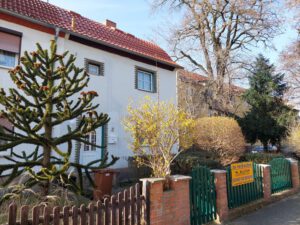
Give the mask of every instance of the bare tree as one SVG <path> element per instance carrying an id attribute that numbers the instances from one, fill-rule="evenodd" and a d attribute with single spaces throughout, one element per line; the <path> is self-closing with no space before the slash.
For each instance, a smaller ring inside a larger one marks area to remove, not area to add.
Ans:
<path id="1" fill-rule="evenodd" d="M 268 0 L 166 0 L 153 0 L 154 7 L 160 7 L 167 5 L 171 8 L 179 8 L 183 9 L 185 13 L 180 25 L 173 29 L 171 34 L 170 41 L 173 47 L 174 54 L 177 60 L 184 60 L 190 63 L 204 75 L 217 84 L 216 97 L 220 96 L 224 96 L 224 83 L 231 81 L 233 72 L 243 63 L 244 52 L 259 44 L 269 47 L 271 46 L 271 41 L 275 35 L 279 32 L 279 26 L 281 22 L 277 13 L 274 1 Z"/>
<path id="2" fill-rule="evenodd" d="M 289 0 L 285 2 L 288 9 L 294 12 L 294 16 L 292 17 L 292 21 L 290 21 L 295 29 L 297 29 L 299 33 L 298 39 L 295 40 L 287 46 L 285 50 L 281 52 L 280 61 L 281 69 L 285 71 L 286 75 L 286 79 L 289 84 L 290 88 L 287 93 L 287 97 L 292 103 L 300 105 L 300 0 Z"/>

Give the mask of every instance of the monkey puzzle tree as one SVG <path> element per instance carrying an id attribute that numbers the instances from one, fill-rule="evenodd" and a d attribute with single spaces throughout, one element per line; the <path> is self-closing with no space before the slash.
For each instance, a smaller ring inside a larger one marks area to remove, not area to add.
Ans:
<path id="1" fill-rule="evenodd" d="M 42 186 L 44 195 L 49 194 L 50 183 L 52 182 L 64 185 L 76 193 L 83 194 L 83 188 L 82 177 L 84 171 L 92 184 L 93 182 L 89 173 L 91 169 L 98 169 L 107 167 L 113 164 L 118 158 L 112 156 L 112 160 L 109 163 L 107 155 L 102 159 L 98 159 L 85 165 L 69 161 L 71 154 L 74 150 L 73 141 L 77 142 L 100 147 L 86 140 L 85 137 L 88 133 L 106 124 L 109 120 L 108 114 L 99 114 L 95 111 L 99 106 L 92 103 L 93 99 L 99 95 L 94 91 L 83 92 L 89 81 L 89 75 L 81 68 L 76 67 L 74 63 L 76 59 L 74 55 L 69 55 L 67 51 L 62 54 L 57 53 L 57 44 L 52 40 L 50 47 L 50 51 L 43 48 L 37 43 L 37 50 L 29 53 L 25 51 L 24 55 L 20 60 L 21 64 L 9 71 L 11 77 L 17 88 L 10 88 L 8 93 L 3 89 L 0 90 L 0 105 L 2 106 L 1 115 L 7 119 L 15 128 L 14 132 L 2 125 L 0 139 L 6 142 L 0 146 L 0 151 L 4 151 L 18 145 L 29 144 L 36 147 L 32 151 L 13 152 L 11 156 L 4 157 L 12 163 L 4 164 L 0 165 L 0 174 L 6 171 L 11 171 L 10 175 L 4 183 L 4 185 L 8 185 L 12 180 L 27 171 L 29 175 L 25 182 L 25 187 L 31 187 L 38 184 Z M 78 125 L 74 128 L 68 127 L 63 135 L 55 137 L 53 129 L 74 119 L 79 119 Z M 71 168 L 75 168 L 79 179 L 75 182 L 69 177 Z"/>

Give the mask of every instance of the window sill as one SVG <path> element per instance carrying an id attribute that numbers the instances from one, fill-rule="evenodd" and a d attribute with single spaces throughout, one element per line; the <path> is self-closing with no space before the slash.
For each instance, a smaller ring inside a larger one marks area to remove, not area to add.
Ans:
<path id="1" fill-rule="evenodd" d="M 141 91 L 149 93 L 153 93 L 154 94 L 158 92 L 155 92 L 142 89 L 136 88 L 138 91 Z"/>
<path id="2" fill-rule="evenodd" d="M 0 64 L 0 68 L 3 69 L 9 70 L 15 68 L 13 67 L 9 67 L 1 65 Z"/>
<path id="3" fill-rule="evenodd" d="M 101 74 L 95 75 L 97 74 L 86 73 L 90 76 L 103 77 L 105 76 Z"/>

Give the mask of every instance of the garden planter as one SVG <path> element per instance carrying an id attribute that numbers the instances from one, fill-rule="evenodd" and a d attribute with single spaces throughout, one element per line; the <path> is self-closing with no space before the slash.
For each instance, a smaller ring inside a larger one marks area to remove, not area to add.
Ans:
<path id="1" fill-rule="evenodd" d="M 106 196 L 110 196 L 112 191 L 112 187 L 113 179 L 115 173 L 113 170 L 109 170 L 105 169 L 107 170 L 94 170 L 94 177 L 95 187 L 93 193 L 94 200 L 100 200 L 104 197 Z"/>

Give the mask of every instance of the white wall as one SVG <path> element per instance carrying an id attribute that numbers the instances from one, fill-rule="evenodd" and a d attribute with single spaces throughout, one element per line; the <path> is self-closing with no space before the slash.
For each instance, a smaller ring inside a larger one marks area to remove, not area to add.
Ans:
<path id="1" fill-rule="evenodd" d="M 160 100 L 171 100 L 176 102 L 176 72 L 166 70 L 136 61 L 114 54 L 90 47 L 61 38 L 58 38 L 58 51 L 61 52 L 68 50 L 73 54 L 77 56 L 77 66 L 84 67 L 84 59 L 86 58 L 104 63 L 104 76 L 90 76 L 90 83 L 86 90 L 94 90 L 98 92 L 99 96 L 95 102 L 100 104 L 98 111 L 108 113 L 111 118 L 108 129 L 109 135 L 113 132 L 117 137 L 117 144 L 108 144 L 108 153 L 120 157 L 120 160 L 113 166 L 117 168 L 127 167 L 127 157 L 133 154 L 128 148 L 128 143 L 129 137 L 125 132 L 121 124 L 121 120 L 126 114 L 126 110 L 130 99 L 137 102 L 147 94 L 156 100 L 159 96 Z M 0 20 L 0 26 L 23 33 L 21 53 L 25 50 L 31 51 L 35 49 L 35 43 L 38 42 L 44 47 L 49 46 L 49 41 L 55 37 L 48 34 L 2 20 Z M 145 92 L 135 89 L 134 85 L 135 73 L 135 66 L 146 68 L 157 72 L 158 82 L 158 93 L 151 93 Z M 8 74 L 8 69 L 0 67 L 0 87 L 7 88 L 13 86 Z M 59 134 L 61 130 L 54 131 Z"/>

